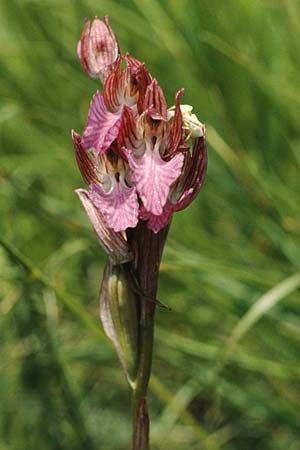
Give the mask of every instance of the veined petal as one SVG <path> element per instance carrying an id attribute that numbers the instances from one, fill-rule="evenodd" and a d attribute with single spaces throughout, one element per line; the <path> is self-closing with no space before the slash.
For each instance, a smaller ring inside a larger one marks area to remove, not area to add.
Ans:
<path id="1" fill-rule="evenodd" d="M 138 131 L 132 110 L 124 105 L 122 117 L 122 122 L 117 140 L 118 148 L 126 147 L 127 148 L 134 151 L 135 153 L 140 155 L 144 152 L 145 148 L 145 144 L 142 138 L 142 134 Z"/>
<path id="2" fill-rule="evenodd" d="M 174 154 L 177 150 L 183 139 L 183 131 L 182 129 L 183 125 L 183 121 L 179 100 L 180 102 L 180 97 L 184 90 L 185 89 L 180 89 L 176 94 L 175 109 L 174 116 L 170 132 L 170 147 L 168 151 L 168 154 L 164 156 L 167 157 Z"/>
<path id="3" fill-rule="evenodd" d="M 123 234 L 115 232 L 107 226 L 101 213 L 92 202 L 89 192 L 83 189 L 77 189 L 76 192 L 79 197 L 90 220 L 102 247 L 109 257 L 113 264 L 121 264 L 132 260 L 132 254 L 129 248 L 128 243 L 125 239 Z"/>
<path id="4" fill-rule="evenodd" d="M 87 125 L 84 131 L 81 144 L 84 149 L 94 148 L 97 154 L 100 155 L 104 153 L 118 135 L 121 124 L 121 113 L 112 113 L 108 111 L 105 105 L 103 97 L 98 90 L 91 101 Z"/>
<path id="5" fill-rule="evenodd" d="M 163 119 L 167 120 L 167 106 L 165 98 L 163 92 L 161 88 L 157 82 L 154 78 L 148 86 L 145 95 L 144 103 L 143 108 L 144 111 L 151 108 L 156 111 L 157 115 L 161 116 Z"/>
<path id="6" fill-rule="evenodd" d="M 192 154 L 185 163 L 182 171 L 182 175 L 178 181 L 178 185 L 174 187 L 174 192 L 171 196 L 171 204 L 174 202 L 174 210 L 179 211 L 187 207 L 192 202 L 199 192 L 203 184 L 206 173 L 208 160 L 205 142 L 205 137 L 200 137 L 193 140 L 193 145 Z M 174 200 L 172 200 L 173 196 Z"/>
<path id="7" fill-rule="evenodd" d="M 174 209 L 173 205 L 168 201 L 167 202 L 164 207 L 162 213 L 159 215 L 155 215 L 148 211 L 142 206 L 140 209 L 139 215 L 140 219 L 149 221 L 147 223 L 147 227 L 153 231 L 156 234 L 168 224 L 171 219 Z"/>
<path id="8" fill-rule="evenodd" d="M 111 73 L 107 79 L 104 86 L 104 96 L 105 102 L 108 108 L 115 112 L 120 111 L 123 105 L 126 105 L 131 107 L 136 104 L 138 96 L 138 92 L 137 87 L 132 84 L 131 79 L 131 75 L 130 71 L 128 67 L 121 71 L 121 65 L 122 59 L 120 55 L 115 68 Z"/>
<path id="9" fill-rule="evenodd" d="M 129 55 L 128 51 L 125 55 L 125 59 L 128 67 L 130 67 L 132 69 L 138 69 L 141 65 L 145 65 L 141 61 L 136 58 L 133 57 Z"/>
<path id="10" fill-rule="evenodd" d="M 138 210 L 139 206 L 135 187 L 128 187 L 123 180 L 114 180 L 113 185 L 109 192 L 105 192 L 101 186 L 94 184 L 91 187 L 91 198 L 96 207 L 100 209 L 105 219 L 107 226 L 117 232 L 123 231 L 129 228 L 133 228 L 137 225 L 138 219 Z"/>
<path id="11" fill-rule="evenodd" d="M 171 185 L 176 181 L 180 174 L 183 162 L 183 154 L 177 154 L 168 162 L 164 161 L 160 156 L 158 146 L 155 146 L 154 151 L 149 145 L 142 157 L 135 157 L 129 150 L 125 150 L 131 171 L 131 180 L 135 185 L 144 205 L 145 209 L 155 215 L 160 215 L 167 200 Z"/>
<path id="12" fill-rule="evenodd" d="M 136 85 L 139 95 L 138 94 L 137 109 L 140 115 L 143 111 L 143 107 L 145 95 L 148 85 L 150 85 L 152 80 L 151 76 L 146 68 L 145 64 L 137 59 L 132 57 L 126 52 L 125 58 L 127 65 L 130 70 L 132 81 Z"/>
<path id="13" fill-rule="evenodd" d="M 104 85 L 104 90 L 103 94 L 105 103 L 108 108 L 114 111 L 119 108 L 121 102 L 118 100 L 120 95 L 119 88 L 119 81 L 121 77 L 121 68 L 122 58 L 120 54 L 119 56 L 114 69 L 109 76 L 106 81 Z"/>
<path id="14" fill-rule="evenodd" d="M 75 151 L 75 155 L 78 166 L 82 176 L 85 182 L 89 185 L 98 181 L 99 175 L 99 171 L 94 155 L 87 151 L 82 148 L 80 134 L 79 136 L 73 129 L 71 133 L 72 135 L 72 139 Z"/>

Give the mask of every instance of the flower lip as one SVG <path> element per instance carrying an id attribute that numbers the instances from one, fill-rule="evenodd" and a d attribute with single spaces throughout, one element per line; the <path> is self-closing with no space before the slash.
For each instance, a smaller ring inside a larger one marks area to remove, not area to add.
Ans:
<path id="1" fill-rule="evenodd" d="M 138 212 L 139 206 L 135 187 L 129 187 L 125 181 L 124 173 L 116 172 L 110 176 L 111 185 L 109 190 L 105 191 L 102 185 L 96 184 L 91 184 L 91 199 L 93 203 L 98 209 L 102 211 L 105 221 L 110 228 L 117 232 L 125 231 L 128 228 L 133 228 L 137 225 L 138 219 Z"/>
<path id="2" fill-rule="evenodd" d="M 146 149 L 144 153 L 141 157 L 136 157 L 130 150 L 123 149 L 127 156 L 129 166 L 131 170 L 131 179 L 134 184 L 146 210 L 156 215 L 160 215 L 167 200 L 171 185 L 177 180 L 180 174 L 183 163 L 183 154 L 176 154 L 171 160 L 167 162 L 162 159 L 159 152 L 159 141 L 155 141 L 154 149 L 149 141 L 146 144 Z"/>

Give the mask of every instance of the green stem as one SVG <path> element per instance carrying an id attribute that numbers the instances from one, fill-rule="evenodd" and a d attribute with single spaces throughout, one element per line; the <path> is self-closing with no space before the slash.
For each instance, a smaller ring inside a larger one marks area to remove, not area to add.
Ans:
<path id="1" fill-rule="evenodd" d="M 135 414 L 137 410 L 140 397 L 146 397 L 151 372 L 152 358 L 154 323 L 152 321 L 147 324 L 141 326 L 141 343 L 140 358 L 137 378 L 136 383 L 133 389 L 133 414 Z"/>
<path id="2" fill-rule="evenodd" d="M 132 391 L 132 408 L 133 430 L 133 450 L 149 450 L 149 420 L 147 406 L 147 391 L 151 372 L 152 360 L 153 338 L 154 324 L 152 320 L 148 322 L 141 324 L 141 336 L 140 334 L 141 341 L 140 358 L 137 378 L 136 383 Z"/>

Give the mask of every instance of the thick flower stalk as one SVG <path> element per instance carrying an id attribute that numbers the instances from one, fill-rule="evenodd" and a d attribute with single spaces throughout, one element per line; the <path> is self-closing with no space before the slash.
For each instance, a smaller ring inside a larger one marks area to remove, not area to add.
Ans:
<path id="1" fill-rule="evenodd" d="M 156 298 L 159 266 L 172 215 L 188 206 L 198 193 L 203 183 L 207 166 L 207 157 L 205 145 L 205 127 L 192 112 L 192 106 L 180 104 L 183 88 L 176 93 L 174 106 L 168 109 L 162 88 L 150 74 L 143 63 L 127 54 L 121 55 L 116 37 L 106 16 L 103 21 L 95 18 L 92 24 L 87 19 L 77 50 L 83 68 L 89 76 L 100 80 L 103 84 L 103 92 L 97 91 L 92 98 L 86 126 L 81 136 L 72 130 L 72 137 L 77 163 L 88 189 L 80 189 L 76 191 L 92 224 L 100 243 L 108 257 L 100 293 L 100 315 L 106 334 L 113 342 L 132 391 L 133 402 L 133 450 L 145 450 L 149 448 L 149 420 L 147 406 L 147 390 L 151 369 L 154 319 L 155 309 L 158 302 Z"/>

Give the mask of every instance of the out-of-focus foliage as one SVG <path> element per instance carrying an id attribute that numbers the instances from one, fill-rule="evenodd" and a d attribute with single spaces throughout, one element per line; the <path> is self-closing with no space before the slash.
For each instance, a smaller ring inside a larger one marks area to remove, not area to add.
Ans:
<path id="1" fill-rule="evenodd" d="M 174 102 L 174 91 L 185 86 L 184 102 L 193 105 L 200 119 L 207 124 L 209 168 L 205 186 L 191 208 L 175 216 L 162 264 L 159 298 L 170 305 L 172 311 L 158 310 L 155 354 L 150 396 L 153 450 L 278 450 L 299 448 L 300 356 L 300 148 L 299 133 L 300 97 L 300 5 L 298 0 L 163 0 L 79 0 L 0 0 L 1 73 L 0 94 L 0 203 L 1 207 L 0 292 L 0 450 L 80 450 L 85 449 L 126 450 L 130 439 L 129 395 L 115 352 L 103 335 L 98 317 L 98 291 L 104 257 L 73 189 L 84 185 L 75 163 L 70 135 L 70 128 L 82 132 L 91 96 L 99 86 L 83 73 L 76 56 L 76 45 L 86 17 L 109 15 L 123 50 L 143 60 L 164 88 L 170 107 Z"/>

